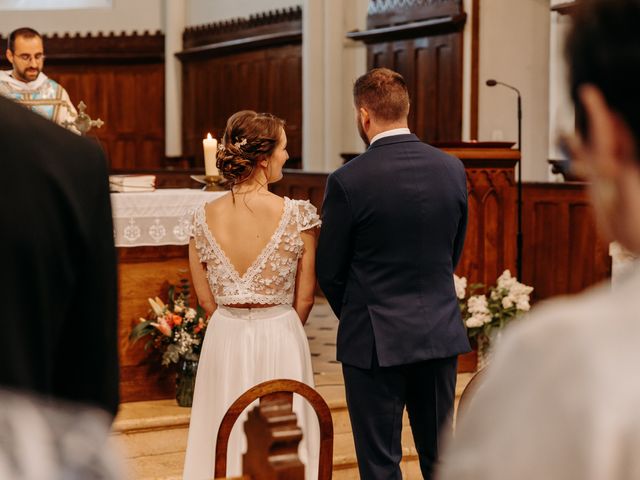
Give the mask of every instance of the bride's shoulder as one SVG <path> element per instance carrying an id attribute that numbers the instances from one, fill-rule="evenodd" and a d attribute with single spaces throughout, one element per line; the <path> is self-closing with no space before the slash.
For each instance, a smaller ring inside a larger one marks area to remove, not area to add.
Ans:
<path id="1" fill-rule="evenodd" d="M 321 225 L 321 221 L 316 208 L 309 200 L 292 200 L 285 197 L 285 201 L 291 202 L 298 225 L 300 231 L 307 230 Z"/>

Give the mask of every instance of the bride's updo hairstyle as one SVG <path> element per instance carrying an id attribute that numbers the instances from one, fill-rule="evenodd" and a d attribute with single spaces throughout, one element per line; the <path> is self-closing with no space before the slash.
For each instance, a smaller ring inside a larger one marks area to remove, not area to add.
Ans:
<path id="1" fill-rule="evenodd" d="M 232 115 L 228 120 L 221 144 L 218 149 L 216 165 L 220 173 L 229 183 L 231 187 L 241 183 L 250 177 L 258 163 L 272 155 L 280 139 L 285 123 L 282 119 L 267 113 L 258 113 L 248 110 L 243 110 Z"/>

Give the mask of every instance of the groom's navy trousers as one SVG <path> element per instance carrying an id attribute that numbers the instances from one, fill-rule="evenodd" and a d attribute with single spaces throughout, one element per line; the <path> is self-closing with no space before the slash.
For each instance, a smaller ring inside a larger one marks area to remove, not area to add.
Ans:
<path id="1" fill-rule="evenodd" d="M 467 222 L 467 188 L 464 167 L 458 159 L 419 141 L 414 134 L 387 136 L 374 142 L 366 152 L 332 173 L 328 178 L 323 207 L 323 223 L 318 244 L 317 263 L 318 281 L 339 321 L 336 356 L 342 362 L 348 403 L 361 479 L 401 479 L 399 464 L 401 455 L 400 440 L 402 409 L 407 408 L 424 478 L 429 478 L 438 454 L 438 435 L 453 408 L 457 355 L 470 349 L 460 314 L 452 275 L 462 252 Z"/>

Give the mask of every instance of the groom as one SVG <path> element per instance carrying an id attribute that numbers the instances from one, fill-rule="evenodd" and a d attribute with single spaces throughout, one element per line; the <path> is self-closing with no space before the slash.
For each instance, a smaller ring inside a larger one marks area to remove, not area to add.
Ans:
<path id="1" fill-rule="evenodd" d="M 317 253 L 317 268 L 319 283 L 340 323 L 337 340 L 337 358 L 342 362 L 346 393 L 361 478 L 365 480 L 382 479 L 400 479 L 402 409 L 407 408 L 423 477 L 430 480 L 437 457 L 439 430 L 449 427 L 455 392 L 457 355 L 470 349 L 461 319 L 453 281 L 453 272 L 460 257 L 465 237 L 467 214 L 466 172 L 460 161 L 420 141 L 408 128 L 409 96 L 403 76 L 393 71 L 379 67 L 358 78 L 353 87 L 359 134 L 370 148 L 328 177 L 323 208 L 323 221 Z"/>

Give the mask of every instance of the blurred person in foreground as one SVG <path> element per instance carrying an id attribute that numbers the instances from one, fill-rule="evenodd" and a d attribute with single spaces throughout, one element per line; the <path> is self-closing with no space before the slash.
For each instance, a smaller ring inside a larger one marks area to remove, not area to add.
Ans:
<path id="1" fill-rule="evenodd" d="M 474 398 L 458 420 L 455 436 L 445 450 L 439 470 L 440 480 L 561 479 L 640 479 L 640 379 L 636 371 L 640 361 L 640 266 L 634 265 L 612 292 L 609 283 L 591 289 L 577 296 L 556 300 L 538 308 L 524 321 L 507 333 Z M 640 0 L 584 0 L 578 7 L 566 47 L 572 95 L 576 108 L 577 136 L 570 146 L 576 166 L 589 183 L 588 189 L 600 230 L 610 240 L 615 240 L 631 252 L 640 253 L 640 93 L 637 85 L 640 75 Z"/>
<path id="2" fill-rule="evenodd" d="M 48 398 L 66 400 L 101 408 L 113 417 L 118 409 L 117 294 L 116 262 L 106 160 L 101 150 L 95 144 L 64 129 L 10 100 L 0 97 L 0 168 L 4 180 L 0 193 L 0 226 L 0 250 L 2 306 L 3 323 L 0 338 L 0 387 L 34 392 Z"/>
<path id="3" fill-rule="evenodd" d="M 109 440 L 111 417 L 106 411 L 79 404 L 51 400 L 37 395 L 0 389 L 0 479 L 16 480 L 117 480 L 125 478 L 122 459 L 118 455 Z"/>

